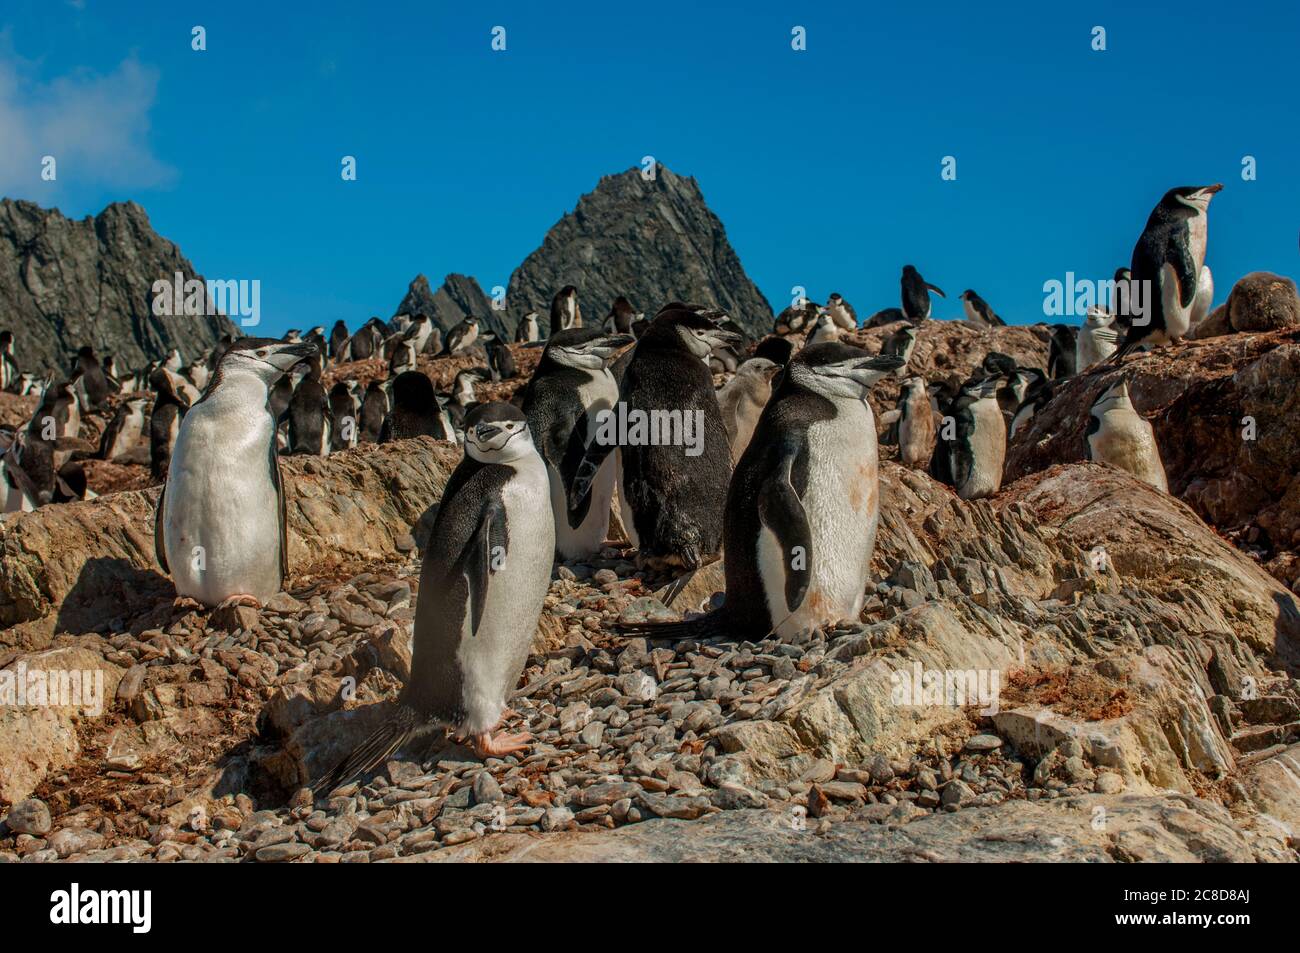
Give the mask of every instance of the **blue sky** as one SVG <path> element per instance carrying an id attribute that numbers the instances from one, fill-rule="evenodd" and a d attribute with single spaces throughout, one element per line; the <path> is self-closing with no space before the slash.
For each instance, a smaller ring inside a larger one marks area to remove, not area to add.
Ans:
<path id="1" fill-rule="evenodd" d="M 903 4 L 882 12 L 857 3 L 592 3 L 362 4 L 182 3 L 8 0 L 0 12 L 0 192 L 84 217 L 114 200 L 134 199 L 208 278 L 261 279 L 264 330 L 390 315 L 416 272 L 473 274 L 487 290 L 500 283 L 600 176 L 630 168 L 648 153 L 678 173 L 696 176 L 748 273 L 779 311 L 799 284 L 816 300 L 838 290 L 863 314 L 898 303 L 898 271 L 909 261 L 950 295 L 935 317 L 960 317 L 958 293 L 972 286 L 1010 321 L 1042 320 L 1043 284 L 1068 272 L 1104 279 L 1127 258 L 1152 205 L 1172 185 L 1226 183 L 1211 209 L 1210 263 L 1222 301 L 1235 278 L 1258 268 L 1296 275 L 1300 158 L 1294 48 L 1300 17 L 1293 0 L 1245 5 L 1092 3 L 1060 5 Z M 57 182 L 40 181 L 40 155 L 59 157 Z M 356 182 L 339 178 L 344 154 L 358 158 Z M 957 181 L 940 179 L 943 156 L 957 158 Z M 194 25 L 206 27 L 207 51 L 190 50 Z M 506 27 L 506 52 L 491 51 L 491 29 Z M 1257 181 L 1240 177 L 1245 154 L 1258 160 Z M 791 50 L 791 28 L 807 30 L 807 51 Z M 1096 24 L 1107 30 L 1105 52 L 1089 47 Z"/>

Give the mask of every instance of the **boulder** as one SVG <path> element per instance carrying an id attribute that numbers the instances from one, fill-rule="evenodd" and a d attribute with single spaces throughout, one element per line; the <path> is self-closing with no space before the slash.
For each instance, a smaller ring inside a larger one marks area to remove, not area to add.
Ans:
<path id="1" fill-rule="evenodd" d="M 1300 304 L 1295 283 L 1292 279 L 1267 272 L 1251 272 L 1236 282 L 1226 302 L 1227 322 L 1230 330 L 1237 332 L 1264 332 L 1300 326 Z"/>

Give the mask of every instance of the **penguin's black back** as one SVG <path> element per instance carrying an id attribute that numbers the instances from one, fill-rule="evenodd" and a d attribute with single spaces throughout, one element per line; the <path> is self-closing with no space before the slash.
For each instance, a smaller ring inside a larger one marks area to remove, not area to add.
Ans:
<path id="1" fill-rule="evenodd" d="M 322 442 L 328 403 L 326 393 L 321 383 L 309 375 L 300 381 L 289 404 L 289 445 L 291 453 L 318 453 Z"/>
<path id="2" fill-rule="evenodd" d="M 654 411 L 680 410 L 684 415 L 703 410 L 704 436 L 702 454 L 697 457 L 687 457 L 682 446 L 621 446 L 622 475 L 643 553 L 653 556 L 677 553 L 684 546 L 696 549 L 703 557 L 716 553 L 721 542 L 723 515 L 731 472 L 729 441 L 708 366 L 685 347 L 672 326 L 653 321 L 636 346 L 633 357 L 624 375 L 620 396 L 630 412 L 640 410 L 648 416 Z"/>
<path id="3" fill-rule="evenodd" d="M 432 383 L 426 375 L 418 371 L 407 371 L 394 378 L 392 394 L 393 404 L 383 434 L 383 440 L 395 440 L 421 436 L 431 436 L 441 440 L 443 436 L 439 420 L 440 408 Z"/>

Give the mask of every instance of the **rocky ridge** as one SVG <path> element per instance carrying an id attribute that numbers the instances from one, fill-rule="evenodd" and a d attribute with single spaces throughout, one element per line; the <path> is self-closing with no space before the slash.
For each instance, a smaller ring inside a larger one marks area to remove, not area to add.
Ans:
<path id="1" fill-rule="evenodd" d="M 91 344 L 99 355 L 112 354 L 131 369 L 163 357 L 176 346 L 187 359 L 194 359 L 227 332 L 239 333 L 225 316 L 155 316 L 151 308 L 153 282 L 181 273 L 185 279 L 201 278 L 176 245 L 155 233 L 144 210 L 133 202 L 111 204 L 96 216 L 73 222 L 54 209 L 43 209 L 31 202 L 0 199 L 0 328 L 12 330 L 22 370 L 67 372 L 69 359 L 81 345 Z"/>

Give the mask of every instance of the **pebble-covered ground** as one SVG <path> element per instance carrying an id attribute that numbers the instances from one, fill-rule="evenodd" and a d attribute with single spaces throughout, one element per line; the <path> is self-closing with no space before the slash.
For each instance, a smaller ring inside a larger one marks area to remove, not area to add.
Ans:
<path id="1" fill-rule="evenodd" d="M 863 653 L 872 621 L 898 613 L 917 601 L 916 593 L 882 583 L 858 623 L 814 634 L 798 645 L 783 641 L 657 644 L 616 636 L 611 622 L 673 617 L 621 551 L 607 549 L 599 560 L 557 566 L 540 627 L 547 645 L 532 656 L 514 701 L 513 730 L 531 730 L 535 741 L 522 755 L 482 761 L 449 739 L 313 803 L 307 789 L 286 789 L 267 777 L 284 758 L 276 728 L 294 725 L 305 685 L 350 674 L 358 678 L 356 707 L 393 695 L 401 681 L 383 666 L 401 667 L 393 646 L 413 620 L 419 559 L 344 580 L 316 580 L 273 598 L 260 613 L 245 606 L 217 614 L 162 607 L 174 620 L 139 634 L 104 634 L 106 659 L 130 667 L 116 693 L 126 709 L 114 738 L 144 735 L 143 750 L 102 750 L 102 770 L 58 776 L 13 810 L 0 830 L 0 861 L 87 860 L 373 862 L 428 852 L 503 830 L 549 831 L 612 828 L 656 817 L 694 819 L 719 811 L 754 808 L 778 812 L 797 828 L 815 830 L 849 819 L 901 824 L 930 812 L 952 812 L 1014 799 L 1047 799 L 1123 788 L 1118 774 L 1096 773 L 1077 756 L 1025 764 L 972 720 L 963 732 L 932 738 L 908 763 L 880 757 L 853 767 L 817 760 L 795 781 L 746 786 L 728 747 L 727 725 L 776 718 Z M 216 809 L 176 813 L 197 773 L 233 750 L 247 754 L 251 768 L 239 790 L 216 797 Z M 166 724 L 182 744 L 149 749 L 150 727 Z M 104 743 L 104 733 L 83 740 L 89 751 Z"/>

